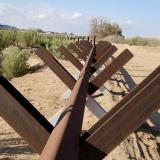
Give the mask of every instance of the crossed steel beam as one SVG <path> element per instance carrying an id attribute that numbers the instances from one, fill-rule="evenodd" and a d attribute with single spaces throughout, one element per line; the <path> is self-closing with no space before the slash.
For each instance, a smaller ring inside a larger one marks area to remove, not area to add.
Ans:
<path id="1" fill-rule="evenodd" d="M 108 154 L 119 144 L 126 138 L 137 128 L 150 117 L 153 112 L 160 108 L 160 98 L 159 94 L 160 86 L 160 66 L 156 69 L 145 79 L 127 95 L 109 112 L 99 121 L 93 126 L 88 130 L 88 136 L 85 135 L 86 140 L 82 143 L 80 156 L 85 158 L 89 160 L 94 159 L 99 160 L 103 158 Z"/>
<path id="2" fill-rule="evenodd" d="M 93 78 L 89 84 L 88 91 L 88 96 L 89 100 L 87 102 L 87 106 L 92 113 L 96 115 L 97 118 L 102 118 L 106 112 L 96 101 L 92 99 L 89 95 L 91 95 L 95 92 L 113 75 L 134 56 L 128 51 L 130 50 L 126 50 L 120 54 L 116 59 L 116 60 L 112 62 L 109 66 L 105 67 L 105 69 L 95 77 Z M 72 75 L 68 73 L 68 72 L 53 56 L 53 55 L 46 50 L 42 48 L 40 48 L 39 50 L 38 48 L 37 54 L 50 68 L 67 86 L 71 91 L 76 81 L 72 76 Z M 63 53 L 64 56 L 71 61 L 71 63 L 76 66 L 78 70 L 81 70 L 83 66 L 64 46 L 61 46 L 59 49 L 61 53 Z M 92 75 L 96 70 L 93 63 L 93 65 L 92 68 L 90 72 Z M 55 121 L 53 116 L 52 121 Z M 104 53 L 107 54 L 108 52 Z M 104 55 L 101 56 L 104 57 Z"/>
<path id="3" fill-rule="evenodd" d="M 116 48 L 109 43 L 101 41 L 101 42 L 95 45 L 87 41 L 80 41 L 73 44 L 72 42 L 69 46 L 70 49 L 75 52 L 85 61 L 84 66 L 75 58 L 71 52 L 62 46 L 60 49 L 63 54 L 75 65 L 80 72 L 77 82 L 70 74 L 48 51 L 42 48 L 38 49 L 37 54 L 66 85 L 72 92 L 67 104 L 59 118 L 54 128 L 41 114 L 41 113 L 34 108 L 4 77 L 0 76 L 0 116 L 9 124 L 41 155 L 42 159 L 48 160 L 55 159 L 78 159 L 99 160 L 103 158 L 108 154 L 133 131 L 138 127 L 156 110 L 160 107 L 160 99 L 159 95 L 160 85 L 160 66 L 156 69 L 143 81 L 127 95 L 110 111 L 86 132 L 85 134 L 81 135 L 81 130 L 85 104 L 87 95 L 91 95 L 95 92 L 133 57 L 129 50 L 125 50 L 100 71 L 100 73 L 94 76 L 93 75 L 115 52 Z M 79 139 L 81 143 L 79 145 Z"/>
<path id="4" fill-rule="evenodd" d="M 79 159 L 79 136 L 81 132 L 83 119 L 84 112 L 87 93 L 88 91 L 88 83 L 91 76 L 90 72 L 92 63 L 93 62 L 93 58 L 95 54 L 96 46 L 93 46 L 88 57 L 86 62 L 79 75 L 79 77 L 72 91 L 69 101 L 59 119 L 57 124 L 50 137 L 41 155 L 42 159 L 57 159 L 61 160 L 65 158 L 65 159 L 74 160 Z"/>
<path id="5" fill-rule="evenodd" d="M 54 128 L 32 104 L 21 94 L 16 90 L 14 86 L 10 84 L 11 83 L 4 78 L 5 77 L 0 76 L 0 116 L 13 128 L 30 144 L 37 153 L 41 154 L 42 151 L 47 141 L 49 136 Z"/>

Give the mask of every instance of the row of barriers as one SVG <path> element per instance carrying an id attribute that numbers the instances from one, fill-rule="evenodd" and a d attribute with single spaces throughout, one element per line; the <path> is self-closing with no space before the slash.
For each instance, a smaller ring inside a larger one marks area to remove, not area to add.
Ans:
<path id="1" fill-rule="evenodd" d="M 113 54 L 117 51 L 117 47 L 108 42 L 102 41 L 96 44 L 94 38 L 93 43 L 88 40 L 80 40 L 69 44 L 67 48 L 62 45 L 59 50 L 63 56 L 73 64 L 79 71 L 77 77 L 73 77 L 54 57 L 51 53 L 44 48 L 38 48 L 36 52 L 37 54 L 45 63 L 59 78 L 69 89 L 67 92 L 69 98 L 66 107 L 62 108 L 57 114 L 53 116 L 50 123 L 22 94 L 20 94 L 4 77 L 0 76 L 0 116 L 11 126 L 33 147 L 36 152 L 40 154 L 42 159 L 47 160 L 69 160 L 76 160 L 80 159 L 95 160 L 99 160 L 104 158 L 108 154 L 147 119 L 155 111 L 160 107 L 160 98 L 159 94 L 160 88 L 160 66 L 159 66 L 137 86 L 132 87 L 133 89 L 117 104 L 108 112 L 96 102 L 92 95 L 98 90 L 104 94 L 108 91 L 104 85 L 117 71 L 125 72 L 123 66 L 131 59 L 133 58 L 133 55 L 127 48 L 115 58 Z M 87 131 L 83 133 L 81 132 L 85 106 L 100 120 Z"/>

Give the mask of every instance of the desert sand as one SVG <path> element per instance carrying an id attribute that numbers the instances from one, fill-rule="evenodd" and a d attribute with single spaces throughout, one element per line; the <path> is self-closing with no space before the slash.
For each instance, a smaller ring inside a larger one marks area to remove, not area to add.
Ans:
<path id="1" fill-rule="evenodd" d="M 32 55 L 29 61 L 29 65 L 33 67 L 37 65 L 41 65 L 42 67 L 34 72 L 31 72 L 21 77 L 12 79 L 11 82 L 43 115 L 49 120 L 58 110 L 66 104 L 66 100 L 63 100 L 60 98 L 67 89 L 67 88 L 51 70 L 47 66 L 43 66 L 43 62 L 36 56 Z M 105 160 L 129 160 L 133 159 L 138 160 L 160 160 L 160 132 L 159 125 L 160 123 L 158 115 L 155 119 L 157 119 L 156 124 L 152 124 L 149 119 L 147 123 L 149 127 L 141 127 L 133 133 L 122 143 L 105 158 Z M 134 54 L 134 58 L 130 62 L 125 65 L 125 68 L 132 77 L 136 84 L 140 83 L 143 79 L 153 71 L 160 63 L 160 47 L 140 47 L 124 45 L 116 44 L 119 50 L 115 55 L 117 56 L 123 49 L 128 48 Z M 28 144 L 2 119 L 0 117 L 0 159 L 7 160 L 39 160 L 40 158 L 38 154 L 34 152 Z M 95 99 L 108 111 L 117 103 L 123 98 L 124 94 L 127 94 L 128 90 L 127 91 L 128 85 L 121 83 L 122 78 L 119 74 L 115 74 L 105 85 L 107 89 L 118 94 L 112 95 L 111 94 L 101 95 L 98 90 L 94 95 Z M 91 127 L 98 119 L 86 108 L 83 125 L 83 129 L 87 129 Z M 64 60 L 60 60 L 61 63 L 74 77 L 78 71 L 69 61 Z"/>

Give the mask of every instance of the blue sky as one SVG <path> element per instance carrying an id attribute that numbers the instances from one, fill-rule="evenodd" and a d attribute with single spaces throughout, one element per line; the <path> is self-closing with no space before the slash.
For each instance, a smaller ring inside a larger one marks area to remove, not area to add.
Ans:
<path id="1" fill-rule="evenodd" d="M 122 27 L 123 33 L 126 37 L 131 37 L 139 35 L 146 37 L 155 37 L 160 38 L 160 0 L 97 0 L 78 0 L 80 1 L 72 0 L 26 0 L 0 0 L 0 23 L 4 24 L 13 25 L 20 28 L 40 28 L 45 30 L 61 32 L 71 32 L 79 34 L 89 34 L 89 23 L 92 17 L 102 17 L 112 22 L 116 22 Z"/>

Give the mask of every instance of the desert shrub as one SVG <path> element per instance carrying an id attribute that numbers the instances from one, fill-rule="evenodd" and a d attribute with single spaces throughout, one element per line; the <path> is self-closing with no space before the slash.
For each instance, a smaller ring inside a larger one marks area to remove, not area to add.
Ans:
<path id="1" fill-rule="evenodd" d="M 27 72 L 28 68 L 27 61 L 29 57 L 29 56 L 26 52 L 26 51 L 21 50 L 17 47 L 11 47 L 7 48 L 1 61 L 1 71 L 6 78 L 10 79 L 16 77 L 18 77 L 23 75 Z"/>
<path id="2" fill-rule="evenodd" d="M 53 39 L 52 41 L 52 45 L 48 48 L 55 57 L 59 59 L 64 59 L 65 57 L 58 51 L 60 50 L 58 50 L 61 45 L 63 45 L 65 47 L 69 46 L 67 45 L 72 41 L 66 40 Z"/>
<path id="3" fill-rule="evenodd" d="M 139 37 L 135 37 L 129 40 L 129 45 L 136 45 L 139 46 L 137 45 L 146 46 L 147 44 L 147 40 L 143 38 Z"/>
<path id="4" fill-rule="evenodd" d="M 57 39 L 53 39 L 52 41 L 52 45 L 48 48 L 50 50 L 53 55 L 54 56 L 59 59 L 63 59 L 65 57 L 59 52 L 58 48 L 63 44 L 63 42 Z"/>
<path id="5" fill-rule="evenodd" d="M 26 31 L 18 31 L 17 33 L 16 40 L 19 46 L 23 48 L 32 47 L 37 47 L 40 42 L 40 38 L 37 32 L 36 31 L 28 30 Z"/>
<path id="6" fill-rule="evenodd" d="M 46 48 L 50 48 L 52 44 L 53 37 L 49 35 L 43 34 L 41 35 L 39 35 L 39 42 L 38 40 L 39 46 L 41 46 Z"/>
<path id="7" fill-rule="evenodd" d="M 135 38 L 127 39 L 126 38 L 125 42 L 130 45 L 141 46 L 152 46 L 150 47 L 160 46 L 160 40 L 152 38 L 147 38 L 137 37 L 133 37 Z"/>
<path id="8" fill-rule="evenodd" d="M 0 49 L 3 49 L 9 46 L 10 45 L 14 44 L 16 39 L 16 32 L 14 31 L 6 30 L 8 31 L 4 31 L 0 33 Z"/>
<path id="9" fill-rule="evenodd" d="M 53 53 L 55 57 L 59 58 L 63 58 L 58 50 L 58 49 L 62 44 L 65 46 L 71 42 L 72 41 L 69 36 L 65 33 L 61 34 L 56 34 L 39 32 L 35 30 L 19 30 L 15 31 L 8 31 L 0 32 L 0 51 L 11 45 L 16 46 L 17 46 L 21 49 L 27 48 L 25 49 L 31 48 L 44 47 L 48 49 Z"/>

